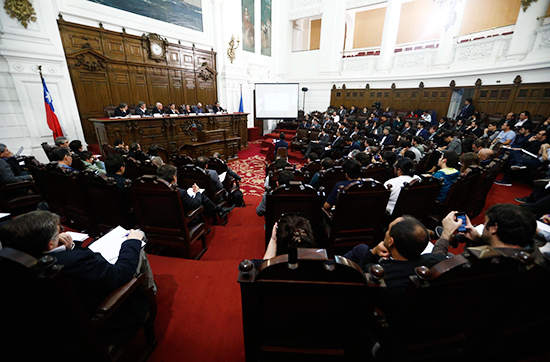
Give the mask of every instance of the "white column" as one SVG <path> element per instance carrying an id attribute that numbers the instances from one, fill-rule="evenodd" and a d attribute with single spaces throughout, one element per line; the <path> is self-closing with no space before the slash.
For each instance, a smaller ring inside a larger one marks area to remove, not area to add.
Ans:
<path id="1" fill-rule="evenodd" d="M 537 20 L 537 18 L 545 15 L 550 3 L 550 0 L 539 0 L 536 2 L 532 2 L 525 12 L 521 7 L 515 25 L 514 32 L 506 58 L 518 60 L 524 59 L 527 54 L 530 50 L 533 44 L 536 35 L 534 31 L 542 24 L 542 20 Z"/>
<path id="2" fill-rule="evenodd" d="M 345 23 L 346 15 L 346 0 L 324 0 L 322 7 L 323 14 L 321 24 L 320 51 L 323 61 L 320 62 L 319 69 L 320 73 L 329 72 L 340 72 L 342 61 L 342 52 L 344 48 Z"/>
<path id="3" fill-rule="evenodd" d="M 467 0 L 463 0 L 458 3 L 454 3 L 451 5 L 443 5 L 440 10 L 442 18 L 442 31 L 436 56 L 434 63 L 434 67 L 440 69 L 447 69 L 453 60 L 453 50 L 455 43 L 455 39 L 460 33 L 461 26 L 464 16 L 466 4 Z M 453 16 L 455 12 L 456 14 L 455 22 L 446 28 L 447 23 Z"/>
<path id="4" fill-rule="evenodd" d="M 377 70 L 383 73 L 388 73 L 392 64 L 390 64 L 394 53 L 398 32 L 402 0 L 388 0 L 387 5 L 384 23 L 384 26 L 381 44 L 380 55 L 378 59 Z"/>
<path id="5" fill-rule="evenodd" d="M 345 50 L 351 51 L 353 48 L 354 35 L 355 23 L 355 16 L 350 16 L 346 14 L 346 30 L 345 28 L 346 33 Z"/>

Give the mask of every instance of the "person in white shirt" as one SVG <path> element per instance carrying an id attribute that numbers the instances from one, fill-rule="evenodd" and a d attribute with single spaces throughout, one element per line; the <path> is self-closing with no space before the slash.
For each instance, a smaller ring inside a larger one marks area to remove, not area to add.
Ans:
<path id="1" fill-rule="evenodd" d="M 431 124 L 431 116 L 426 109 L 425 111 L 424 109 L 423 114 L 421 117 L 422 119 L 423 120 L 429 124 L 430 122 Z"/>
<path id="2" fill-rule="evenodd" d="M 414 164 L 412 160 L 407 157 L 401 157 L 395 165 L 395 170 L 397 177 L 390 179 L 383 184 L 387 188 L 391 186 L 391 192 L 387 206 L 386 211 L 390 214 L 392 214 L 397 200 L 399 196 L 401 190 L 405 183 L 409 183 L 415 179 L 420 179 L 420 177 L 414 174 Z"/>

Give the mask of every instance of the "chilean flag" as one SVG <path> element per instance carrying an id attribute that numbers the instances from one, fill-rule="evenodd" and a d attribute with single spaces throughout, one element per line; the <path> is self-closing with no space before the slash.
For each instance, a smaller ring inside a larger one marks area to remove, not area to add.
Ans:
<path id="1" fill-rule="evenodd" d="M 44 93 L 45 106 L 47 119 L 47 123 L 49 127 L 53 132 L 54 139 L 58 137 L 64 136 L 64 135 L 55 112 L 51 96 L 48 90 L 44 79 L 42 77 L 42 81 Z"/>

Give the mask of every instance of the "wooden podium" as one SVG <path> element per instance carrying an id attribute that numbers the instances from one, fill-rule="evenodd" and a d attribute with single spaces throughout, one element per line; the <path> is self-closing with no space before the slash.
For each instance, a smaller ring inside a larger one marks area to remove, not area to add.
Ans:
<path id="1" fill-rule="evenodd" d="M 247 113 L 234 113 L 232 114 L 207 114 L 170 117 L 172 116 L 133 118 L 111 118 L 89 119 L 94 125 L 100 147 L 104 144 L 113 145 L 116 139 L 120 139 L 129 144 L 135 141 L 141 144 L 142 149 L 147 150 L 150 145 L 155 144 L 167 150 L 172 154 L 182 154 L 196 157 L 201 155 L 208 156 L 217 151 L 227 159 L 236 158 L 238 150 L 246 148 L 248 142 Z"/>

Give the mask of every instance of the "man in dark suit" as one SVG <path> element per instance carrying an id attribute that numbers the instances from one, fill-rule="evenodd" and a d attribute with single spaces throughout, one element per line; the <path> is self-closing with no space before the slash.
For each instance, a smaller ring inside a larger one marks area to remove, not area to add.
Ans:
<path id="1" fill-rule="evenodd" d="M 274 146 L 274 152 L 276 156 L 278 148 L 286 148 L 288 153 L 288 149 L 289 147 L 288 142 L 285 141 L 285 135 L 282 131 L 279 135 L 279 140 L 276 140 Z"/>
<path id="2" fill-rule="evenodd" d="M 224 110 L 220 105 L 219 101 L 218 103 L 217 101 L 213 107 L 213 111 L 214 113 L 223 112 Z"/>
<path id="3" fill-rule="evenodd" d="M 195 165 L 208 173 L 211 179 L 211 183 L 214 190 L 216 192 L 224 188 L 223 187 L 223 186 L 216 171 L 208 169 L 208 159 L 204 156 L 199 156 L 196 160 Z"/>
<path id="4" fill-rule="evenodd" d="M 8 149 L 6 145 L 0 143 L 0 184 L 4 185 L 17 182 L 32 180 L 32 176 L 27 171 L 23 170 L 14 156 L 12 152 Z"/>
<path id="5" fill-rule="evenodd" d="M 344 151 L 344 148 L 345 144 L 343 136 L 340 130 L 339 129 L 336 133 L 336 137 L 334 141 L 329 145 L 329 149 L 324 151 L 321 155 L 320 158 L 322 159 L 326 157 L 336 158 L 342 155 Z"/>
<path id="6" fill-rule="evenodd" d="M 55 257 L 58 264 L 63 265 L 63 273 L 74 289 L 85 309 L 91 313 L 98 305 L 102 301 L 114 291 L 130 281 L 137 272 L 145 274 L 147 281 L 147 285 L 155 294 L 157 289 L 153 277 L 146 255 L 142 250 L 142 242 L 146 236 L 139 230 L 131 230 L 122 244 L 117 261 L 113 265 L 99 254 L 74 242 L 69 234 L 59 233 L 60 225 L 58 216 L 48 211 L 34 211 L 18 217 L 1 228 L 0 233 L 3 245 L 26 253 L 35 258 L 39 258 L 45 254 Z M 118 322 L 117 334 L 111 333 L 116 340 L 131 338 L 135 332 L 134 327 L 126 331 L 127 322 L 131 321 L 142 322 L 149 307 L 146 299 L 136 294 L 128 300 L 131 304 L 125 303 L 117 313 L 123 313 L 125 317 L 123 326 Z M 51 306 L 54 310 L 63 306 Z M 125 336 L 117 335 L 122 332 Z"/>
<path id="7" fill-rule="evenodd" d="M 141 100 L 138 104 L 138 106 L 135 111 L 135 114 L 138 115 L 143 116 L 148 116 L 147 107 L 146 103 L 142 101 Z"/>
<path id="8" fill-rule="evenodd" d="M 114 116 L 117 117 L 127 117 L 131 115 L 131 114 L 128 110 L 128 105 L 125 103 L 120 103 L 118 107 L 114 110 Z"/>
<path id="9" fill-rule="evenodd" d="M 301 159 L 307 159 L 312 151 L 313 152 L 319 153 L 318 150 L 324 151 L 324 149 L 327 145 L 329 143 L 330 137 L 326 132 L 325 129 L 322 129 L 318 136 L 318 140 L 311 141 L 308 146 L 307 151 L 306 149 L 305 156 Z"/>
<path id="10" fill-rule="evenodd" d="M 456 120 L 466 120 L 474 114 L 475 108 L 473 104 L 472 103 L 472 98 L 468 98 L 465 100 L 465 104 L 456 118 Z"/>
<path id="11" fill-rule="evenodd" d="M 339 117 L 342 118 L 347 115 L 347 112 L 343 105 L 341 105 L 338 112 Z"/>
<path id="12" fill-rule="evenodd" d="M 169 107 L 166 111 L 166 114 L 179 114 L 179 112 L 176 107 L 176 104 L 174 103 L 170 103 Z"/>
<path id="13" fill-rule="evenodd" d="M 192 187 L 194 195 L 194 198 L 189 195 L 187 190 L 183 189 L 178 190 L 182 201 L 182 205 L 185 212 L 189 212 L 203 206 L 204 208 L 204 214 L 208 217 L 213 217 L 215 212 L 222 220 L 235 206 L 228 208 L 216 206 L 207 196 L 202 194 L 199 187 L 195 184 Z M 157 169 L 157 178 L 164 180 L 172 185 L 177 184 L 177 169 L 175 166 L 166 164 Z M 192 225 L 202 221 L 199 217 L 195 217 L 191 222 Z"/>
<path id="14" fill-rule="evenodd" d="M 131 205 L 130 199 L 127 187 L 131 184 L 131 180 L 127 179 L 123 175 L 125 171 L 125 162 L 123 157 L 119 154 L 115 154 L 107 157 L 105 163 L 106 176 L 113 178 L 118 188 L 124 202 L 128 210 L 130 209 Z"/>
<path id="15" fill-rule="evenodd" d="M 423 123 L 419 122 L 417 124 L 417 129 L 415 133 L 415 136 L 420 136 L 425 140 L 427 140 L 429 138 L 429 134 L 427 130 L 424 127 Z"/>
<path id="16" fill-rule="evenodd" d="M 163 115 L 165 113 L 163 107 L 162 103 L 161 102 L 157 102 L 155 105 L 155 107 L 152 111 L 153 115 L 155 114 L 159 114 Z"/>
<path id="17" fill-rule="evenodd" d="M 379 143 L 381 146 L 385 146 L 393 144 L 394 138 L 393 140 L 393 135 L 390 134 L 391 127 L 385 127 L 383 131 L 383 133 L 379 139 Z"/>
<path id="18" fill-rule="evenodd" d="M 534 125 L 532 121 L 529 119 L 530 115 L 530 112 L 528 111 L 524 111 L 520 113 L 518 122 L 515 124 L 515 128 L 518 129 L 523 126 L 528 126 L 533 128 L 531 129 L 534 129 Z"/>
<path id="19" fill-rule="evenodd" d="M 406 121 L 404 124 L 404 126 L 401 132 L 402 135 L 408 134 L 412 134 L 413 130 L 409 121 Z"/>

